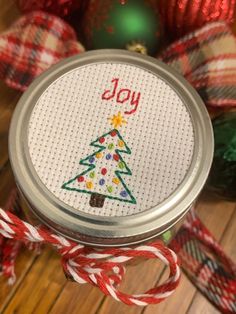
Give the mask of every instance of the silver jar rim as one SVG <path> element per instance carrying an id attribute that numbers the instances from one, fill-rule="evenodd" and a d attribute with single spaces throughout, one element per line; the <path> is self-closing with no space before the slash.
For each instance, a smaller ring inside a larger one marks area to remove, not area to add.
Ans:
<path id="1" fill-rule="evenodd" d="M 153 58 L 121 50 L 106 50 L 89 51 L 67 59 L 55 65 L 35 79 L 21 98 L 16 108 L 11 122 L 9 138 L 9 150 L 10 160 L 17 184 L 28 202 L 32 210 L 46 225 L 67 237 L 79 242 L 89 245 L 103 246 L 121 246 L 139 243 L 155 237 L 171 227 L 186 213 L 201 191 L 208 176 L 213 156 L 213 133 L 210 119 L 204 104 L 197 93 L 186 80 L 170 67 Z M 173 88 L 187 107 L 193 123 L 195 143 L 192 162 L 186 176 L 180 185 L 170 197 L 154 208 L 131 216 L 119 217 L 104 217 L 86 214 L 80 211 L 75 212 L 72 208 L 58 199 L 44 186 L 38 177 L 30 159 L 27 143 L 27 133 L 30 116 L 35 104 L 46 88 L 62 75 L 76 68 L 86 65 L 101 62 L 108 62 L 130 64 L 144 69 L 159 77 Z"/>

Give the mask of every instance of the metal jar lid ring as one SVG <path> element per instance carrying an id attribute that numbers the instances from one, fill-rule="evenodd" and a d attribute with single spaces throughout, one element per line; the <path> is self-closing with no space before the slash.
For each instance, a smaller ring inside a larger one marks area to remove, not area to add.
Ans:
<path id="1" fill-rule="evenodd" d="M 12 167 L 20 189 L 36 215 L 46 224 L 69 238 L 87 244 L 102 246 L 119 246 L 138 243 L 155 237 L 172 226 L 185 214 L 200 192 L 206 180 L 212 160 L 213 148 L 213 137 L 210 119 L 200 97 L 184 79 L 169 67 L 152 58 L 129 52 L 116 50 L 100 50 L 82 54 L 65 60 L 57 64 L 36 79 L 19 101 L 11 123 L 9 147 Z"/>

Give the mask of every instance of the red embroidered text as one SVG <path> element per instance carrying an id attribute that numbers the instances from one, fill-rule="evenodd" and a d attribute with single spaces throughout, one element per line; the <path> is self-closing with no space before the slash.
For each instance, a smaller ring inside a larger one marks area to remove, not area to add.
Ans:
<path id="1" fill-rule="evenodd" d="M 119 80 L 119 78 L 114 78 L 111 82 L 113 83 L 112 88 L 108 90 L 105 90 L 103 94 L 102 95 L 102 99 L 107 101 L 111 99 L 115 98 L 117 103 L 119 103 L 123 104 L 129 102 L 130 106 L 132 106 L 132 110 L 125 111 L 125 114 L 131 114 L 135 113 L 138 107 L 140 101 L 141 93 L 139 92 L 129 90 L 131 89 L 125 88 L 118 88 Z"/>

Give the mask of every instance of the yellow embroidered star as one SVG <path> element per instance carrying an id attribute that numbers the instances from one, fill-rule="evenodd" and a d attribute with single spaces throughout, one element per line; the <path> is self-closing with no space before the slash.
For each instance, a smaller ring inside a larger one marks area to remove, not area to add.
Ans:
<path id="1" fill-rule="evenodd" d="M 121 112 L 117 112 L 119 113 L 117 115 L 113 115 L 113 117 L 111 118 L 109 118 L 111 125 L 115 128 L 121 127 L 122 125 L 127 123 L 127 122 L 123 117 L 121 114 Z"/>

